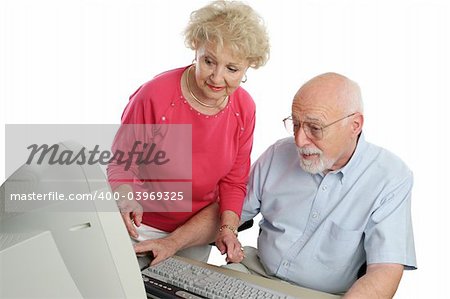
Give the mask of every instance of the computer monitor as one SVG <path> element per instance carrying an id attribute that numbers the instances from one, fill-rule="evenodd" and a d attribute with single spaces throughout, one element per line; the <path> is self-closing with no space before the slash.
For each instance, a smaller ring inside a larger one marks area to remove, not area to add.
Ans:
<path id="1" fill-rule="evenodd" d="M 85 200 L 81 201 L 59 200 L 49 201 L 11 200 L 11 194 L 50 194 L 54 192 L 69 194 L 92 194 L 96 192 L 109 192 L 109 186 L 99 165 L 80 165 L 76 163 L 69 165 L 49 164 L 45 160 L 40 163 L 24 164 L 1 185 L 0 197 L 0 298 L 146 298 L 145 292 L 139 266 L 129 237 L 117 208 L 115 200 Z M 60 143 L 60 150 L 73 150 L 75 153 L 80 146 L 73 143 Z"/>

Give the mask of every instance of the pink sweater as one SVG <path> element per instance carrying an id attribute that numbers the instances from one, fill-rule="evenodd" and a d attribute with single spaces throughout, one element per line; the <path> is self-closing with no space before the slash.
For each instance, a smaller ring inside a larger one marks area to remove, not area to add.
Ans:
<path id="1" fill-rule="evenodd" d="M 197 212 L 213 202 L 219 201 L 221 213 L 226 210 L 234 211 L 240 216 L 245 195 L 250 165 L 250 155 L 252 147 L 255 118 L 255 105 L 251 97 L 241 86 L 229 97 L 229 101 L 226 107 L 216 115 L 208 116 L 198 112 L 190 106 L 181 93 L 181 78 L 185 67 L 163 73 L 141 86 L 132 96 L 122 115 L 122 124 L 192 124 L 192 212 L 144 212 L 143 223 L 162 230 L 170 232 L 183 224 Z M 124 169 L 111 164 L 108 168 L 108 176 L 113 189 L 123 183 L 122 177 L 136 176 L 135 173 L 124 174 Z"/>

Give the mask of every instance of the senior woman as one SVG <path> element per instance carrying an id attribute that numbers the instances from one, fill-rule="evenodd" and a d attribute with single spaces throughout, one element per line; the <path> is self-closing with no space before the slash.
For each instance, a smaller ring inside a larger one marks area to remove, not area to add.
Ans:
<path id="1" fill-rule="evenodd" d="M 163 213 L 151 212 L 144 212 L 137 201 L 127 201 L 119 205 L 123 219 L 131 236 L 142 241 L 135 247 L 137 252 L 152 251 L 155 258 L 152 265 L 176 253 L 194 259 L 207 261 L 210 251 L 210 246 L 206 245 L 208 238 L 215 239 L 220 251 L 239 254 L 236 248 L 225 248 L 240 246 L 237 240 L 236 230 L 238 226 L 248 178 L 255 120 L 255 105 L 252 98 L 239 84 L 246 81 L 246 72 L 249 67 L 257 68 L 265 64 L 269 56 L 269 45 L 267 33 L 262 20 L 251 7 L 240 2 L 216 1 L 191 13 L 190 21 L 185 31 L 185 41 L 187 46 L 196 52 L 193 64 L 162 73 L 140 87 L 132 96 L 122 116 L 122 124 L 192 124 L 192 212 Z M 201 230 L 205 226 L 217 222 L 207 218 L 194 221 L 190 218 L 202 209 L 211 209 L 210 217 L 221 217 L 216 236 L 204 236 Z M 133 191 L 133 185 L 118 183 L 122 170 L 111 164 L 108 168 L 108 174 L 113 190 L 125 194 Z"/>

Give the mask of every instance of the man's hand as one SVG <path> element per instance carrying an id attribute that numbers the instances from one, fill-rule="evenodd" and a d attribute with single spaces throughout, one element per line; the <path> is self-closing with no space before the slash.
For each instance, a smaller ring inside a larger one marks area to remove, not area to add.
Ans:
<path id="1" fill-rule="evenodd" d="M 243 252 L 241 244 L 237 238 L 232 231 L 227 229 L 221 231 L 218 235 L 215 243 L 222 255 L 226 253 L 227 255 L 226 260 L 227 262 L 238 263 L 242 261 L 244 257 L 244 252 Z"/>
<path id="2" fill-rule="evenodd" d="M 151 251 L 153 255 L 154 259 L 150 263 L 151 266 L 155 265 L 176 254 L 179 249 L 179 246 L 174 239 L 169 236 L 164 238 L 143 241 L 138 243 L 134 245 L 134 249 L 136 253 L 142 253 Z"/>

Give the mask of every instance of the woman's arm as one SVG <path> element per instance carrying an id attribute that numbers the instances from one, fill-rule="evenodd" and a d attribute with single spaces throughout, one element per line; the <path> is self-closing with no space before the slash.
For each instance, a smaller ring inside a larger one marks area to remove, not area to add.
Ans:
<path id="1" fill-rule="evenodd" d="M 137 253 L 152 251 L 154 258 L 150 265 L 154 265 L 174 255 L 179 251 L 189 247 L 210 244 L 216 237 L 219 226 L 218 212 L 219 208 L 217 203 L 212 203 L 200 211 L 192 217 L 183 225 L 179 227 L 166 237 L 160 239 L 148 240 L 138 243 L 134 246 L 136 254 Z"/>
<path id="2" fill-rule="evenodd" d="M 234 211 L 227 210 L 222 213 L 221 218 L 221 224 L 217 236 L 216 241 L 216 245 L 221 254 L 227 254 L 226 262 L 239 262 L 244 258 L 243 252 L 241 249 L 241 245 L 237 237 L 237 229 L 239 225 L 239 217 Z"/>

